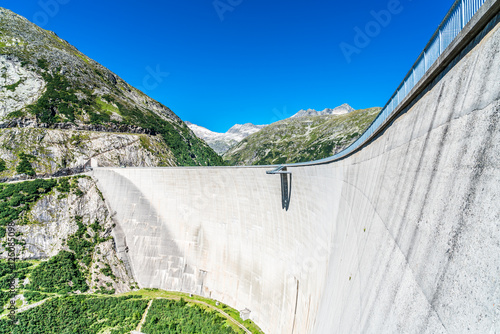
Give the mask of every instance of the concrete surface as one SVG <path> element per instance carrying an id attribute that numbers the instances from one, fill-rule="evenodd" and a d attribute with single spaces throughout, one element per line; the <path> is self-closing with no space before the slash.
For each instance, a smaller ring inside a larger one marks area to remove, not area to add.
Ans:
<path id="1" fill-rule="evenodd" d="M 280 175 L 265 175 L 269 167 L 225 168 L 97 168 L 93 172 L 120 228 L 119 249 L 128 248 L 128 261 L 140 286 L 190 292 L 217 299 L 241 310 L 248 307 L 252 319 L 267 333 L 500 333 L 500 52 L 500 28 L 496 25 L 470 47 L 400 116 L 370 144 L 344 160 L 322 165 L 287 168 L 292 174 L 288 181 L 290 203 L 283 207 Z"/>

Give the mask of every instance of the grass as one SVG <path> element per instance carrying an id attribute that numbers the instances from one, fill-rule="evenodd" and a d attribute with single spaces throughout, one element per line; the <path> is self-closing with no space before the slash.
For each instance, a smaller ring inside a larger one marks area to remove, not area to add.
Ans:
<path id="1" fill-rule="evenodd" d="M 192 295 L 192 297 L 187 293 L 168 291 L 157 289 L 141 289 L 141 290 L 124 293 L 116 296 L 139 295 L 147 299 L 161 298 L 170 299 L 178 299 L 182 298 L 188 302 L 199 301 L 203 302 L 230 315 L 233 319 L 242 324 L 249 330 L 253 333 L 262 334 L 264 333 L 253 321 L 249 320 L 243 321 L 239 315 L 239 311 L 225 304 L 219 302 L 219 305 L 215 305 L 217 301 L 212 299 L 206 298 L 196 295 Z M 232 327 L 235 328 L 240 328 L 238 327 Z"/>
<path id="2" fill-rule="evenodd" d="M 79 54 L 76 54 L 76 56 L 77 56 L 83 60 L 88 64 L 89 62 L 89 60 L 83 56 Z"/>
<path id="3" fill-rule="evenodd" d="M 15 83 L 10 85 L 6 85 L 5 87 L 6 89 L 11 91 L 15 91 L 15 90 L 20 84 L 24 82 L 25 81 L 21 79 Z"/>
<path id="4" fill-rule="evenodd" d="M 140 143 L 143 148 L 149 151 L 151 151 L 151 145 L 150 140 L 147 136 L 143 135 L 141 135 L 139 139 L 140 139 Z"/>
<path id="5" fill-rule="evenodd" d="M 225 316 L 220 313 L 201 304 L 188 302 L 181 298 L 180 300 L 164 299 L 155 299 L 152 303 L 147 315 L 146 320 L 141 330 L 147 333 L 154 334 L 158 334 L 167 332 L 184 333 L 225 333 L 230 334 L 242 333 L 242 329 L 238 328 L 236 325 L 232 326 Z"/>
<path id="6" fill-rule="evenodd" d="M 117 114 L 119 113 L 119 109 L 108 103 L 100 97 L 96 97 L 96 102 L 100 109 L 108 114 L 117 113 Z"/>

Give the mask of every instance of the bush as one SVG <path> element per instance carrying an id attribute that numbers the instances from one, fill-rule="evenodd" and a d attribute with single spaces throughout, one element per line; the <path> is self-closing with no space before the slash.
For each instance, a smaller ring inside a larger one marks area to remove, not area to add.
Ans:
<path id="1" fill-rule="evenodd" d="M 59 179 L 58 185 L 56 188 L 59 192 L 64 193 L 69 193 L 71 189 L 70 183 L 69 182 L 69 178 L 66 177 L 64 178 Z"/>
<path id="2" fill-rule="evenodd" d="M 0 289 L 0 307 L 3 307 L 9 301 L 11 297 L 9 292 L 1 291 Z"/>
<path id="3" fill-rule="evenodd" d="M 79 291 L 84 292 L 88 290 L 88 288 L 78 263 L 73 253 L 66 251 L 60 251 L 57 255 L 44 262 L 38 266 L 32 271 L 30 279 L 31 283 L 26 289 L 47 292 L 66 293 L 79 290 Z"/>
<path id="4" fill-rule="evenodd" d="M 23 213 L 29 210 L 32 203 L 36 202 L 40 198 L 49 192 L 57 184 L 57 180 L 50 180 L 36 179 L 38 180 L 7 184 L 0 184 L 0 237 L 5 236 L 5 226 L 11 222 L 19 219 Z"/>
<path id="5" fill-rule="evenodd" d="M 35 303 L 44 299 L 47 298 L 47 295 L 34 291 L 26 291 L 28 292 L 24 292 L 23 294 L 26 300 L 30 303 Z"/>
<path id="6" fill-rule="evenodd" d="M 20 161 L 17 166 L 15 171 L 19 174 L 25 174 L 31 176 L 35 176 L 36 174 L 31 164 L 31 162 L 35 157 L 31 155 L 20 153 L 19 155 Z"/>
<path id="7" fill-rule="evenodd" d="M 189 304 L 182 299 L 178 301 L 162 299 L 154 300 L 149 310 L 145 323 L 142 328 L 142 331 L 149 334 L 172 333 L 201 333 L 205 334 L 218 333 L 227 333 L 225 334 L 237 333 L 225 323 L 225 319 L 219 313 L 211 311 L 207 311 L 195 304 Z"/>
<path id="8" fill-rule="evenodd" d="M 148 300 L 125 297 L 100 297 L 79 295 L 55 298 L 47 301 L 41 305 L 23 312 L 16 315 L 17 324 L 13 324 L 6 318 L 0 320 L 0 334 L 20 334 L 33 333 L 56 334 L 66 333 L 91 334 L 103 333 L 107 329 L 112 329 L 110 333 L 121 334 L 129 333 L 136 328 L 141 318 L 136 315 L 142 315 L 147 307 Z"/>

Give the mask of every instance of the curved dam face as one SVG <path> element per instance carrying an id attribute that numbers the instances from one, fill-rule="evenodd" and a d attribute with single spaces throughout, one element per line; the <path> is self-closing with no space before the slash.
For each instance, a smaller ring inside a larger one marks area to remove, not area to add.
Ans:
<path id="1" fill-rule="evenodd" d="M 252 319 L 267 333 L 455 333 L 467 331 L 478 333 L 500 333 L 500 50 L 500 29 L 498 23 L 474 43 L 419 97 L 373 141 L 349 157 L 330 164 L 287 168 L 291 175 L 266 175 L 270 167 L 170 168 L 96 168 L 93 173 L 117 221 L 116 239 L 119 249 L 129 248 L 124 254 L 140 286 L 185 291 L 217 299 L 238 309 L 248 308 Z"/>

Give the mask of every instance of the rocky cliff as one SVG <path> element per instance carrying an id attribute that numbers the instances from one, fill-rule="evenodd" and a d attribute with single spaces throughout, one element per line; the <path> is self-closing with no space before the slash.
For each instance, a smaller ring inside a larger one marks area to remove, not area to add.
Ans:
<path id="1" fill-rule="evenodd" d="M 118 252 L 113 236 L 114 223 L 103 197 L 93 180 L 87 176 L 76 176 L 76 177 L 47 180 L 40 180 L 0 185 L 0 206 L 2 210 L 2 223 L 9 221 L 15 230 L 16 254 L 20 261 L 37 260 L 45 261 L 64 251 L 72 251 L 76 254 L 78 265 L 91 291 L 104 291 L 125 292 L 135 287 L 134 279 L 126 267 L 126 257 Z M 7 259 L 9 248 L 6 235 L 0 247 L 0 258 Z M 7 207 L 15 203 L 19 204 L 15 211 Z M 0 229 L 6 233 L 3 225 Z"/>
<path id="2" fill-rule="evenodd" d="M 296 117 L 311 116 L 334 115 L 340 115 L 352 112 L 354 109 L 349 105 L 344 103 L 344 104 L 332 109 L 333 108 L 327 108 L 321 111 L 317 111 L 314 109 L 303 109 L 298 112 L 292 116 L 291 115 L 292 118 Z"/>

